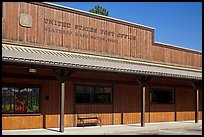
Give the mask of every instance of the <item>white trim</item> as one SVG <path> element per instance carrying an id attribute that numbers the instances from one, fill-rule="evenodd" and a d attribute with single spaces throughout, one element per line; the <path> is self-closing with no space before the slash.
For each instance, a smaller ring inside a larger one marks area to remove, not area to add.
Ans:
<path id="1" fill-rule="evenodd" d="M 89 12 L 80 10 L 78 9 L 71 8 L 69 7 L 56 4 L 48 2 L 41 2 L 43 3 L 51 5 L 56 6 L 67 9 L 69 9 L 77 11 L 88 14 L 97 16 L 105 18 L 114 20 L 119 21 L 120 21 L 134 25 L 143 27 L 147 28 L 152 29 L 154 30 L 155 28 L 143 25 L 134 23 L 132 22 L 127 21 L 119 19 L 118 19 L 111 17 L 101 15 Z"/>
<path id="2" fill-rule="evenodd" d="M 165 43 L 155 41 L 154 43 L 157 44 L 161 44 L 172 47 L 183 49 L 196 52 L 202 53 L 202 51 L 195 50 L 183 47 L 179 46 L 177 46 Z"/>

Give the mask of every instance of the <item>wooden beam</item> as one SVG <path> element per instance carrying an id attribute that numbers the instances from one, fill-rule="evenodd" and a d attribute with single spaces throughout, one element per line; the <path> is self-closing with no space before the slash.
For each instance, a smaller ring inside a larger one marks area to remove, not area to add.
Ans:
<path id="1" fill-rule="evenodd" d="M 60 132 L 64 132 L 64 105 L 65 91 L 65 84 L 66 83 L 62 82 L 60 84 L 60 92 L 61 90 L 60 99 Z"/>
<path id="2" fill-rule="evenodd" d="M 62 82 L 67 81 L 71 75 L 72 74 L 76 71 L 73 70 L 61 69 L 52 69 L 57 79 Z"/>
<path id="3" fill-rule="evenodd" d="M 64 70 L 63 69 L 59 69 L 56 68 L 52 69 L 53 73 L 58 81 L 63 82 L 64 82 L 64 78 L 63 80 L 64 76 Z"/>
<path id="4" fill-rule="evenodd" d="M 43 75 L 33 74 L 35 75 L 31 74 L 33 75 L 27 74 L 23 74 L 9 73 L 3 73 L 2 78 L 8 78 L 23 79 L 30 79 L 45 80 L 56 80 L 58 79 L 54 76 Z"/>
<path id="5" fill-rule="evenodd" d="M 149 75 L 145 76 L 147 75 L 143 76 L 136 76 L 136 79 L 139 84 L 141 87 L 145 85 L 149 84 L 149 83 L 152 78 L 152 76 L 147 76 Z"/>
<path id="6" fill-rule="evenodd" d="M 76 71 L 72 70 L 66 70 L 64 73 L 64 81 L 65 81 L 69 80 L 70 76 Z"/>
<path id="7" fill-rule="evenodd" d="M 201 89 L 202 89 L 202 80 L 192 80 L 191 83 L 191 85 L 194 90 Z"/>
<path id="8" fill-rule="evenodd" d="M 136 85 L 139 83 L 134 81 L 117 80 L 112 80 L 104 79 L 106 80 L 95 79 L 75 77 L 70 77 L 70 76 L 65 79 L 66 81 L 83 82 L 97 83 L 112 84 L 117 84 L 132 85 Z M 24 79 L 29 79 L 46 80 L 57 80 L 56 75 L 55 76 L 41 75 L 32 75 L 32 76 L 27 74 L 23 74 L 7 73 L 3 73 L 2 78 L 7 78 Z M 162 83 L 164 84 L 156 83 L 154 82 L 153 84 L 152 82 L 147 85 L 150 87 L 159 87 L 176 88 L 188 88 L 192 89 L 192 87 L 191 85 L 187 85 L 178 83 Z"/>

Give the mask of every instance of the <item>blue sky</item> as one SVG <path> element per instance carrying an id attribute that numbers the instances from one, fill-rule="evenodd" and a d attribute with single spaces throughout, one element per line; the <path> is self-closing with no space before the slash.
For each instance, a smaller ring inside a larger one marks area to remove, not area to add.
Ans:
<path id="1" fill-rule="evenodd" d="M 147 26 L 155 28 L 154 41 L 160 42 L 191 49 L 195 50 L 202 51 L 202 2 L 53 2 L 53 3 L 73 8 L 85 11 L 88 11 L 96 5 L 98 4 L 105 8 L 109 11 L 109 16 L 115 18 Z"/>

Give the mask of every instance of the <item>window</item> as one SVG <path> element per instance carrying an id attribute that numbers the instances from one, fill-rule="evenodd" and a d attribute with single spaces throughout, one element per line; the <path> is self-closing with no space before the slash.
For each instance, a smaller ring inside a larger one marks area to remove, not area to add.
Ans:
<path id="1" fill-rule="evenodd" d="M 2 113 L 6 114 L 11 113 L 39 113 L 39 88 L 37 87 L 2 87 Z"/>
<path id="2" fill-rule="evenodd" d="M 175 103 L 175 92 L 171 90 L 163 89 L 152 89 L 150 93 L 150 103 L 159 103 L 166 104 Z"/>
<path id="3" fill-rule="evenodd" d="M 110 87 L 106 87 L 90 86 L 85 86 L 77 85 L 76 88 L 76 103 L 97 103 L 101 104 L 106 103 L 110 103 L 112 102 L 111 97 L 112 99 L 112 88 Z"/>

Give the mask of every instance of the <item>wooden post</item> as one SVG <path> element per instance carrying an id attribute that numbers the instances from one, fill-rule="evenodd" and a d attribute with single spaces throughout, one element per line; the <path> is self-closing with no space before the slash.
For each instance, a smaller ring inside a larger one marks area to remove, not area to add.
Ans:
<path id="1" fill-rule="evenodd" d="M 136 76 L 136 79 L 138 83 L 141 87 L 142 91 L 141 92 L 141 126 L 144 127 L 145 125 L 145 93 L 146 87 L 150 81 L 152 77 L 147 75 L 148 76 Z"/>
<path id="2" fill-rule="evenodd" d="M 202 89 L 202 80 L 194 80 L 191 82 L 192 86 L 192 87 L 195 92 L 195 123 L 198 123 L 198 119 L 199 107 L 199 89 Z"/>
<path id="3" fill-rule="evenodd" d="M 57 79 L 60 83 L 60 132 L 64 132 L 64 108 L 65 92 L 65 81 L 68 80 L 69 76 L 75 72 L 73 70 L 57 69 L 52 69 Z"/>
<path id="4" fill-rule="evenodd" d="M 198 119 L 199 105 L 199 90 L 198 89 L 196 90 L 195 99 L 196 97 L 195 102 L 196 100 L 195 105 L 195 123 L 198 123 Z"/>
<path id="5" fill-rule="evenodd" d="M 142 89 L 142 93 L 141 106 L 141 126 L 144 127 L 145 125 L 145 86 L 143 86 Z"/>
<path id="6" fill-rule="evenodd" d="M 60 98 L 60 132 L 64 132 L 64 105 L 65 91 L 65 84 L 66 83 L 62 82 L 60 84 L 60 90 L 61 88 L 60 93 L 61 91 Z"/>

